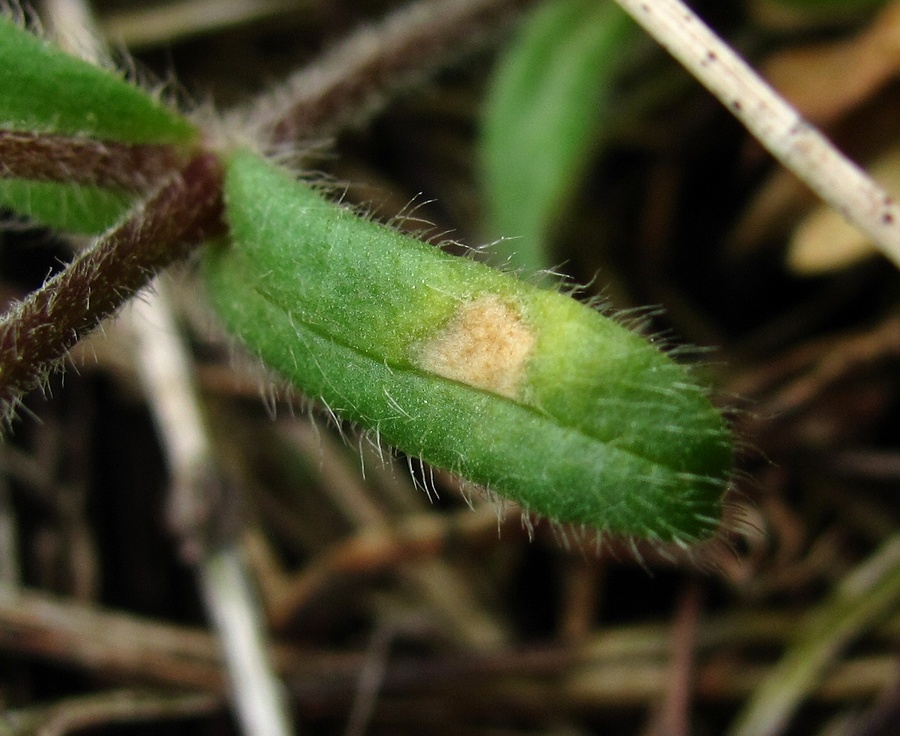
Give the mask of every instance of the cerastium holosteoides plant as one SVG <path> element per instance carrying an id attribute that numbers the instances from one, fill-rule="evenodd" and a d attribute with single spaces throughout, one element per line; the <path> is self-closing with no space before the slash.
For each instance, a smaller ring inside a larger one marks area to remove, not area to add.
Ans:
<path id="1" fill-rule="evenodd" d="M 468 258 L 459 258 L 370 221 L 337 204 L 258 152 L 339 123 L 347 110 L 364 109 L 397 79 L 420 68 L 425 50 L 416 50 L 414 30 L 436 22 L 425 13 L 386 27 L 398 52 L 386 61 L 370 48 L 357 49 L 353 84 L 320 68 L 314 93 L 299 80 L 288 86 L 288 97 L 268 100 L 268 115 L 251 116 L 249 127 L 211 142 L 196 125 L 110 73 L 64 55 L 4 17 L 0 25 L 0 139 L 4 204 L 39 221 L 77 232 L 104 232 L 66 269 L 6 316 L 0 334 L 0 396 L 7 421 L 23 393 L 42 381 L 70 346 L 145 284 L 151 275 L 205 240 L 203 272 L 210 299 L 226 325 L 255 352 L 309 395 L 401 450 L 452 471 L 555 521 L 578 523 L 607 532 L 685 543 L 713 535 L 731 465 L 731 439 L 724 421 L 690 371 L 649 341 L 598 311 L 554 290 L 541 289 Z M 440 41 L 448 48 L 490 27 L 516 3 L 444 3 L 459 13 Z M 247 129 L 263 138 L 247 144 Z"/>
<path id="2" fill-rule="evenodd" d="M 227 155 L 225 185 L 229 240 L 207 248 L 205 263 L 210 297 L 228 326 L 268 362 L 337 413 L 370 428 L 390 444 L 493 489 L 550 518 L 643 537 L 685 541 L 710 534 L 717 522 L 716 508 L 730 464 L 731 450 L 723 420 L 684 368 L 636 334 L 593 309 L 555 291 L 539 289 L 472 260 L 446 255 L 436 248 L 360 218 L 248 151 Z"/>

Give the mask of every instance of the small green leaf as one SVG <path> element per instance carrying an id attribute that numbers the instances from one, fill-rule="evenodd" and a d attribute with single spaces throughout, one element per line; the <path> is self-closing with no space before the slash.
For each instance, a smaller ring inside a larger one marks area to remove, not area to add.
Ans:
<path id="1" fill-rule="evenodd" d="M 0 179 L 0 207 L 7 208 L 49 227 L 77 234 L 92 235 L 102 232 L 117 222 L 127 211 L 133 203 L 134 195 L 103 189 L 98 187 L 66 184 L 54 182 L 37 182 L 18 179 Z"/>
<path id="2" fill-rule="evenodd" d="M 515 238 L 496 244 L 492 250 L 495 257 L 532 272 L 552 266 L 551 231 L 601 135 L 609 111 L 610 89 L 622 58 L 629 51 L 636 27 L 615 4 L 598 0 L 552 0 L 540 6 L 530 18 L 499 65 L 487 99 L 483 125 L 482 160 L 489 212 L 488 221 L 491 236 Z"/>
<path id="3" fill-rule="evenodd" d="M 132 143 L 189 143 L 196 138 L 197 131 L 186 119 L 162 105 L 147 93 L 110 72 L 68 55 L 52 45 L 17 26 L 11 19 L 0 14 L 0 128 L 21 131 L 64 133 Z"/>
<path id="4" fill-rule="evenodd" d="M 313 397 L 407 453 L 457 473 L 554 520 L 587 524 L 603 531 L 667 540 L 690 541 L 713 533 L 730 466 L 731 439 L 722 419 L 688 371 L 627 328 L 566 296 L 536 287 L 469 259 L 450 256 L 433 247 L 366 220 L 334 204 L 253 153 L 236 152 L 226 164 L 226 210 L 233 243 L 207 248 L 204 269 L 211 299 L 226 325 L 265 360 Z"/>

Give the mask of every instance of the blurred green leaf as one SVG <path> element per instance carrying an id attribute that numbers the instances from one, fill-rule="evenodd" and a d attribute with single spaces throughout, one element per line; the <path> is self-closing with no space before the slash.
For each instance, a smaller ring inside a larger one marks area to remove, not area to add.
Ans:
<path id="1" fill-rule="evenodd" d="M 615 4 L 601 0 L 550 0 L 533 13 L 498 66 L 486 104 L 483 127 L 482 160 L 487 198 L 489 236 L 510 239 L 496 244 L 491 251 L 497 260 L 532 272 L 552 266 L 552 230 L 600 138 L 609 112 L 611 85 L 638 29 Z"/>
<path id="2" fill-rule="evenodd" d="M 17 179 L 0 179 L 0 205 L 43 225 L 73 233 L 88 235 L 97 234 L 109 228 L 125 214 L 134 201 L 135 195 L 92 186 L 74 185 L 52 182 L 36 182 Z"/>

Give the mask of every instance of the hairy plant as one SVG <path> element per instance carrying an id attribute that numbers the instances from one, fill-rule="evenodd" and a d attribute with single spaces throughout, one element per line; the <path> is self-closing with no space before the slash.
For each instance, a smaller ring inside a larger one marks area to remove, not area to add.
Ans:
<path id="1" fill-rule="evenodd" d="M 691 372 L 639 335 L 604 314 L 554 290 L 544 289 L 373 223 L 336 204 L 243 144 L 251 134 L 259 151 L 328 127 L 351 110 L 365 109 L 435 48 L 419 48 L 422 33 L 450 49 L 455 37 L 469 38 L 510 10 L 506 2 L 445 3 L 446 34 L 436 34 L 426 7 L 385 24 L 384 35 L 392 55 L 362 42 L 346 51 L 350 75 L 344 79 L 326 64 L 316 70 L 314 92 L 302 76 L 267 101 L 262 114 L 244 115 L 245 127 L 208 140 L 197 126 L 111 73 L 65 55 L 6 19 L 0 21 L 0 61 L 7 59 L 0 81 L 0 158 L 6 183 L 0 197 L 9 208 L 72 232 L 114 223 L 65 270 L 7 314 L 0 328 L 0 396 L 7 419 L 25 390 L 39 384 L 71 345 L 142 287 L 154 273 L 205 240 L 205 275 L 210 299 L 226 325 L 266 361 L 315 399 L 406 452 L 453 471 L 555 521 L 576 523 L 609 532 L 686 544 L 714 534 L 731 464 L 731 437 L 725 423 Z"/>
<path id="2" fill-rule="evenodd" d="M 436 248 L 364 219 L 334 204 L 253 153 L 238 151 L 226 157 L 225 200 L 230 242 L 206 249 L 208 292 L 225 323 L 269 363 L 337 413 L 375 430 L 386 442 L 515 499 L 526 508 L 556 520 L 583 523 L 602 530 L 668 540 L 692 540 L 712 533 L 730 465 L 731 443 L 722 419 L 687 370 L 635 333 L 597 311 L 553 290 L 540 289 L 470 259 L 448 255 Z"/>

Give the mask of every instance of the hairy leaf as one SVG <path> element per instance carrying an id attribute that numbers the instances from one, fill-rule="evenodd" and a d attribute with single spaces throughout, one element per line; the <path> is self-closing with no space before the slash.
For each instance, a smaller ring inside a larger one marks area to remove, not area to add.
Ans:
<path id="1" fill-rule="evenodd" d="M 0 129 L 74 134 L 133 143 L 188 143 L 196 137 L 196 130 L 186 119 L 162 105 L 147 93 L 110 72 L 73 57 L 16 25 L 11 19 L 0 14 Z"/>
<path id="2" fill-rule="evenodd" d="M 432 246 L 356 216 L 252 153 L 237 152 L 226 165 L 226 211 L 233 243 L 209 247 L 204 264 L 211 299 L 226 324 L 269 364 L 336 413 L 374 431 L 386 442 L 511 498 L 528 509 L 558 521 L 583 523 L 608 532 L 687 542 L 713 533 L 730 466 L 731 440 L 722 419 L 687 370 L 625 327 L 567 296 L 535 287 L 469 259 L 450 256 Z"/>

